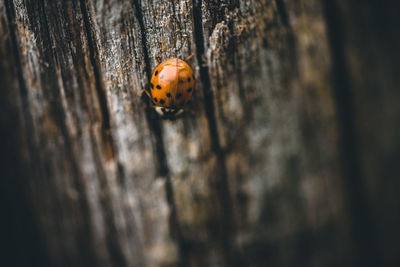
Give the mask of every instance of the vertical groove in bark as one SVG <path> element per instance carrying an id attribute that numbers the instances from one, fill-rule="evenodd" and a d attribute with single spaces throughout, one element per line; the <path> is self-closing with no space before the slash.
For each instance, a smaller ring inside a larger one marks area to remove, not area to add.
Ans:
<path id="1" fill-rule="evenodd" d="M 146 109 L 146 118 L 149 125 L 152 133 L 154 134 L 156 150 L 156 154 L 158 163 L 158 175 L 162 177 L 168 177 L 169 173 L 168 165 L 162 135 L 162 128 L 159 119 L 155 113 L 150 108 L 150 102 L 146 101 L 147 108 Z M 135 10 L 140 29 L 140 33 L 143 51 L 144 64 L 147 77 L 147 82 L 150 78 L 151 74 L 150 62 L 149 55 L 147 47 L 147 42 L 146 31 L 144 25 L 142 13 L 139 1 L 134 1 Z M 144 89 L 147 90 L 147 88 Z"/>
<path id="2" fill-rule="evenodd" d="M 291 67 L 287 66 L 287 70 L 292 72 L 289 74 L 293 75 L 293 78 L 298 78 L 298 57 L 296 53 L 296 40 L 295 35 L 293 31 L 292 26 L 289 21 L 289 17 L 287 7 L 284 1 L 285 0 L 275 0 L 277 11 L 284 29 L 285 29 L 285 33 L 287 41 L 284 45 L 288 46 L 287 47 L 287 52 L 286 50 L 287 55 L 283 55 L 283 57 L 287 58 L 287 64 L 293 64 L 294 66 L 295 67 L 289 66 Z"/>
<path id="3" fill-rule="evenodd" d="M 65 114 L 60 103 L 60 93 L 57 86 L 53 84 L 52 89 L 47 91 L 43 87 L 43 90 L 49 100 L 49 106 L 50 114 L 54 119 L 63 139 L 66 156 L 66 160 L 69 164 L 74 178 L 73 183 L 79 196 L 79 204 L 82 214 L 82 228 L 76 234 L 78 248 L 77 250 L 85 264 L 94 264 L 96 259 L 90 231 L 91 218 L 88 215 L 88 205 L 82 176 L 77 165 L 71 139 L 65 121 Z M 25 116 L 25 121 L 30 129 L 26 133 L 36 135 L 35 129 L 32 123 L 33 119 L 29 115 L 31 111 L 29 107 L 27 96 L 28 93 L 24 78 L 21 72 L 23 69 L 18 50 L 19 45 L 16 36 L 17 29 L 13 27 L 15 18 L 12 14 L 11 10 L 15 8 L 12 1 L 7 1 L 6 4 L 8 11 L 15 55 L 17 57 L 18 77 L 21 94 Z M 50 179 L 47 175 L 48 169 L 43 170 L 46 166 L 47 162 L 37 154 L 40 149 L 34 138 L 27 137 L 28 141 L 30 155 L 31 175 L 39 179 Z M 34 26 L 34 30 L 43 29 L 37 32 L 37 36 L 43 37 L 47 44 L 51 44 L 50 31 L 44 2 L 40 1 L 34 8 L 41 11 L 41 17 L 36 19 L 40 22 L 42 27 Z M 49 75 L 54 75 L 54 63 L 53 59 L 56 59 L 52 49 L 41 47 L 41 54 L 45 57 L 50 66 L 49 69 L 51 73 L 41 73 L 46 81 L 50 81 Z M 61 220 L 64 214 L 60 211 L 61 217 L 55 216 L 56 220 Z M 30 11 L 34 14 L 33 8 Z M 49 192 L 49 194 L 54 194 L 54 192 Z M 33 219 L 36 221 L 38 216 Z M 59 221 L 56 223 L 63 224 Z M 32 182 L 28 180 L 28 184 Z M 54 255 L 49 255 L 50 258 Z"/>
<path id="4" fill-rule="evenodd" d="M 5 233 L 1 251 L 12 252 L 4 258 L 20 266 L 68 266 L 131 267 L 276 266 L 398 266 L 398 216 L 391 211 L 399 208 L 398 183 L 394 176 L 399 158 L 397 93 L 398 45 L 400 40 L 395 33 L 398 17 L 390 1 L 359 6 L 360 1 L 276 0 L 245 1 L 241 0 L 134 0 L 53 1 L 37 0 L 0 0 L 0 86 L 0 143 L 0 202 L 5 214 L 0 227 Z M 198 114 L 170 122 L 162 121 L 150 107 L 149 98 L 145 104 L 135 95 L 150 76 L 153 64 L 169 57 L 186 57 L 194 48 L 199 94 L 192 99 Z"/>
<path id="5" fill-rule="evenodd" d="M 220 239 L 227 267 L 228 266 L 244 266 L 238 251 L 236 251 L 234 243 L 234 238 L 236 234 L 231 195 L 230 195 L 225 153 L 220 144 L 219 135 L 216 120 L 213 98 L 213 93 L 209 73 L 209 68 L 204 64 L 205 52 L 204 38 L 202 20 L 202 6 L 203 2 L 200 0 L 193 0 L 193 18 L 194 36 L 196 48 L 196 56 L 200 66 L 199 67 L 200 81 L 201 79 L 204 98 L 204 107 L 206 115 L 211 143 L 211 148 L 217 159 L 217 174 L 215 183 L 217 195 L 222 209 L 220 229 L 221 235 Z"/>
<path id="6" fill-rule="evenodd" d="M 340 9 L 337 3 L 333 1 L 324 0 L 324 9 L 328 33 L 330 44 L 333 69 L 334 94 L 339 125 L 342 166 L 344 174 L 345 195 L 349 211 L 349 217 L 351 221 L 350 229 L 354 236 L 355 243 L 357 250 L 356 260 L 357 266 L 379 266 L 380 256 L 373 219 L 370 213 L 371 210 L 368 203 L 363 179 L 361 172 L 358 142 L 356 136 L 356 126 L 354 102 L 354 96 L 348 70 L 345 56 L 344 43 L 342 32 L 344 27 L 342 23 Z"/>
<path id="7" fill-rule="evenodd" d="M 100 200 L 100 204 L 103 211 L 103 219 L 105 223 L 106 231 L 106 244 L 112 263 L 122 267 L 127 266 L 126 260 L 123 254 L 123 251 L 120 243 L 118 239 L 118 232 L 117 227 L 115 223 L 115 213 L 112 207 L 112 200 L 110 196 L 110 188 L 107 182 L 107 177 L 105 172 L 103 168 L 99 167 L 96 170 L 99 181 L 100 187 L 104 193 L 104 195 Z M 93 156 L 97 166 L 102 166 L 100 155 L 101 153 L 98 149 L 93 132 L 90 132 L 90 136 L 92 144 L 92 150 Z M 137 260 L 140 262 L 140 259 Z"/>
<path id="8" fill-rule="evenodd" d="M 101 73 L 98 62 L 98 53 L 92 31 L 93 28 L 90 21 L 90 15 L 89 17 L 87 6 L 85 5 L 86 1 L 82 0 L 78 0 L 80 1 L 80 7 L 83 19 L 84 24 L 85 32 L 87 39 L 89 51 L 89 55 L 93 70 L 96 86 L 95 86 L 98 97 L 101 112 L 102 116 L 102 127 L 104 131 L 110 131 L 110 117 L 107 100 L 105 89 L 102 80 Z"/>
<path id="9" fill-rule="evenodd" d="M 99 264 L 95 249 L 93 242 L 93 233 L 90 228 L 93 224 L 90 214 L 90 209 L 88 201 L 87 189 L 84 176 L 77 160 L 77 155 L 74 144 L 66 124 L 66 115 L 61 102 L 61 98 L 60 89 L 55 79 L 57 75 L 55 70 L 57 65 L 62 63 L 57 62 L 58 58 L 52 46 L 50 49 L 43 46 L 40 51 L 41 55 L 48 56 L 47 61 L 49 64 L 47 72 L 43 72 L 44 81 L 49 82 L 49 86 L 43 88 L 50 100 L 49 106 L 51 111 L 50 116 L 54 116 L 54 121 L 56 122 L 64 143 L 65 156 L 71 170 L 73 179 L 72 183 L 78 194 L 78 206 L 80 210 L 81 220 L 78 224 L 74 239 L 76 243 L 79 259 L 69 259 L 69 251 L 60 251 L 65 259 L 65 266 L 70 264 L 85 265 Z M 42 20 L 40 25 L 45 29 L 46 44 L 52 44 L 60 40 L 52 40 L 51 30 L 55 30 L 49 27 L 53 24 L 49 24 L 48 14 L 46 8 L 48 3 L 42 0 L 38 5 L 39 12 L 42 12 Z M 60 210 L 60 215 L 55 218 L 61 220 L 71 214 L 72 210 Z M 39 28 L 37 34 L 40 35 Z M 50 177 L 45 178 L 50 180 Z M 63 223 L 59 222 L 60 226 Z M 45 52 L 52 51 L 49 53 Z"/>
<path id="10" fill-rule="evenodd" d="M 150 62 L 149 55 L 147 47 L 147 41 L 146 32 L 143 19 L 142 11 L 140 5 L 141 3 L 139 1 L 133 1 L 134 7 L 135 7 L 136 15 L 138 22 L 140 30 L 140 33 L 143 51 L 143 56 L 145 63 L 145 71 L 148 79 L 150 78 L 151 74 Z"/>
<path id="11" fill-rule="evenodd" d="M 146 97 L 146 119 L 148 124 L 155 139 L 156 152 L 156 156 L 158 167 L 157 175 L 165 180 L 165 189 L 167 201 L 170 210 L 169 219 L 169 227 L 171 236 L 177 243 L 179 250 L 179 257 L 177 265 L 181 267 L 185 267 L 187 263 L 187 255 L 185 247 L 185 242 L 181 232 L 174 196 L 174 190 L 171 181 L 170 172 L 166 155 L 161 124 L 157 114 L 150 108 L 150 101 Z M 147 77 L 147 81 L 149 81 L 151 77 L 150 59 L 147 45 L 146 28 L 145 30 L 141 7 L 139 1 L 134 1 L 134 5 L 139 26 L 143 52 L 145 70 Z M 149 88 L 145 88 L 146 91 Z"/>
<path id="12" fill-rule="evenodd" d="M 24 104 L 22 108 L 25 110 L 27 109 L 27 103 L 26 99 L 27 91 L 27 87 L 25 84 L 24 79 L 22 73 L 21 61 L 19 53 L 17 48 L 18 48 L 15 29 L 14 24 L 15 26 L 14 18 L 15 20 L 14 11 L 14 5 L 12 0 L 5 0 L 6 13 L 8 21 L 9 30 L 11 38 L 12 45 L 13 47 L 12 52 L 15 59 L 16 66 L 17 70 L 17 76 L 19 84 L 19 87 L 22 99 L 24 103 L 22 104 Z"/>
<path id="13" fill-rule="evenodd" d="M 16 266 L 51 266 L 44 241 L 32 207 L 31 195 L 28 177 L 37 175 L 37 168 L 32 168 L 32 162 L 26 159 L 25 151 L 27 150 L 30 159 L 32 151 L 37 150 L 33 138 L 27 138 L 25 134 L 30 133 L 34 136 L 34 128 L 29 110 L 29 102 L 27 98 L 27 86 L 22 75 L 21 58 L 16 37 L 15 22 L 15 8 L 12 0 L 4 0 L 6 29 L 8 36 L 0 36 L 0 42 L 7 42 L 6 47 L 11 50 L 1 51 L 1 43 L 0 44 L 0 58 L 7 57 L 7 53 L 11 54 L 6 62 L 0 62 L 0 82 L 4 87 L 0 89 L 0 131 L 0 145 L 2 149 L 0 156 L 0 206 L 4 216 L 0 223 L 0 230 L 2 238 L 0 248 L 3 254 L 2 262 L 6 265 L 10 263 Z M 16 90 L 12 92 L 6 90 L 12 88 L 3 83 L 9 80 L 16 80 Z M 11 69 L 17 75 L 5 77 Z M 22 152 L 21 143 L 27 144 L 27 149 Z M 1 69 L 5 63 L 5 70 Z M 4 14 L 0 14 L 2 20 Z"/>
<path id="14" fill-rule="evenodd" d="M 275 0 L 277 8 L 278 13 L 281 19 L 283 25 L 288 28 L 290 27 L 288 16 L 286 9 L 286 4 L 285 6 L 284 0 Z"/>

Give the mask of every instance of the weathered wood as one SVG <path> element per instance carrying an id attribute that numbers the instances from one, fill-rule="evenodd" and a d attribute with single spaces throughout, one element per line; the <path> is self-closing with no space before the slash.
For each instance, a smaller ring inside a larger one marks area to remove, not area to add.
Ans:
<path id="1" fill-rule="evenodd" d="M 7 252 L 8 266 L 340 266 L 397 266 L 400 261 L 397 243 L 399 215 L 395 214 L 399 204 L 396 175 L 400 149 L 398 140 L 400 111 L 397 104 L 399 78 L 396 74 L 400 39 L 394 26 L 399 20 L 387 3 L 374 4 L 357 1 L 296 1 L 274 0 L 245 1 L 180 0 L 168 1 L 78 0 L 64 1 L 0 0 L 1 168 L 1 202 L 6 213 L 0 228 L 5 234 L 3 251 Z M 192 108 L 195 112 L 174 121 L 162 121 L 138 95 L 146 85 L 153 67 L 169 57 L 187 58 L 193 54 L 189 62 L 194 67 L 197 83 Z"/>

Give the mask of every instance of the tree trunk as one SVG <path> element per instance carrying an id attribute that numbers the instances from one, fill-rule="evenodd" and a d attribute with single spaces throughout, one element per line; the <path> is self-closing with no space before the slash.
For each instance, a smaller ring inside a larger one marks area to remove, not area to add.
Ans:
<path id="1" fill-rule="evenodd" d="M 399 194 L 400 124 L 399 86 L 400 38 L 397 27 L 400 23 L 396 5 L 384 0 L 376 4 L 364 1 L 214 0 L 137 1 L 109 0 L 75 0 L 67 1 L 0 0 L 0 108 L 1 144 L 0 159 L 2 222 L 2 266 L 115 266 L 181 266 L 185 267 L 224 266 L 400 266 Z M 191 55 L 197 83 L 192 107 L 194 111 L 175 121 L 161 120 L 139 95 L 149 80 L 152 68 L 169 57 L 186 58 Z"/>

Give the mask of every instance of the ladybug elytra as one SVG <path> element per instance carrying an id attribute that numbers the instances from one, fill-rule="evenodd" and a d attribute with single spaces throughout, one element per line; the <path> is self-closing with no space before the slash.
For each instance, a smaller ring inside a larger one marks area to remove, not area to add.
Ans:
<path id="1" fill-rule="evenodd" d="M 150 92 L 143 91 L 149 96 L 156 111 L 158 113 L 164 118 L 172 119 L 182 113 L 185 106 L 191 99 L 195 85 L 195 77 L 192 68 L 184 61 L 178 58 L 171 58 L 156 66 L 153 71 L 150 82 Z"/>

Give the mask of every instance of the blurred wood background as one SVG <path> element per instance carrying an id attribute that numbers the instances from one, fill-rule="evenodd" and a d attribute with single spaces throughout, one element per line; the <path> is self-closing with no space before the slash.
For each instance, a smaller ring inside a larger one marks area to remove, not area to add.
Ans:
<path id="1" fill-rule="evenodd" d="M 109 0 L 0 0 L 0 145 L 1 266 L 95 266 L 100 267 L 213 266 L 400 266 L 400 163 L 400 85 L 399 64 L 400 60 L 399 5 L 391 1 L 331 0 L 260 0 L 256 1 L 234 0 L 143 0 L 139 1 Z M 195 98 L 192 107 L 196 112 L 176 121 L 163 121 L 137 96 L 146 84 L 153 66 L 170 57 L 186 58 L 194 53 L 192 63 L 197 81 Z"/>

